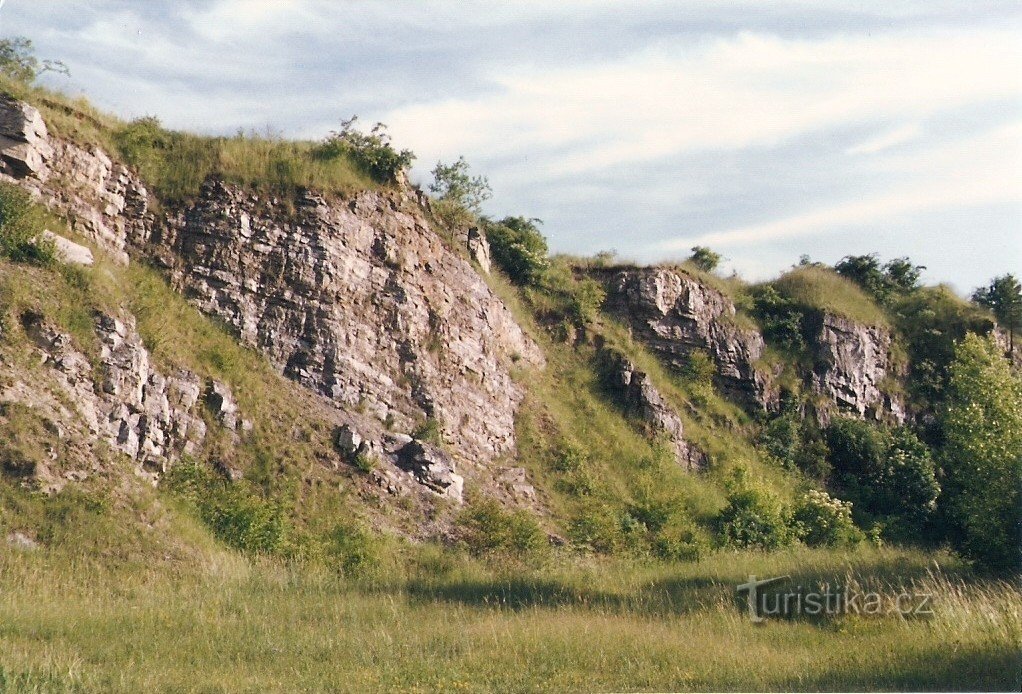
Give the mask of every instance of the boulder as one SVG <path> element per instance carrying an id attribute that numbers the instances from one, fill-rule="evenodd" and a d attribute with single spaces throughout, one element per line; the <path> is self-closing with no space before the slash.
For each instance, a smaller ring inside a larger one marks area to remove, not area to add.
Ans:
<path id="1" fill-rule="evenodd" d="M 84 246 L 71 241 L 46 229 L 42 235 L 43 239 L 53 243 L 56 250 L 57 259 L 65 264 L 69 264 L 90 267 L 94 265 L 94 258 L 91 250 Z"/>
<path id="2" fill-rule="evenodd" d="M 398 466 L 411 473 L 418 482 L 440 495 L 461 503 L 463 499 L 464 478 L 456 474 L 454 461 L 447 453 L 437 446 L 417 440 L 413 440 L 398 451 L 397 462 Z"/>

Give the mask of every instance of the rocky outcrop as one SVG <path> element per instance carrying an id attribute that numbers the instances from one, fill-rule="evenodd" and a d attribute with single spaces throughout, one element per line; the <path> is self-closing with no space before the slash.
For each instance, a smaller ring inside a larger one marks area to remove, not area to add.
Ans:
<path id="1" fill-rule="evenodd" d="M 901 424 L 905 418 L 904 408 L 900 400 L 884 392 L 883 381 L 892 375 L 890 355 L 891 335 L 887 329 L 858 323 L 838 316 L 824 313 L 816 316 L 810 328 L 813 335 L 812 345 L 814 364 L 811 382 L 813 390 L 835 406 L 837 411 L 861 418 L 889 419 Z M 817 416 L 824 420 L 828 418 L 827 408 L 821 408 Z"/>
<path id="2" fill-rule="evenodd" d="M 111 315 L 97 316 L 95 329 L 100 351 L 97 367 L 75 345 L 69 336 L 56 330 L 39 314 L 27 314 L 21 317 L 24 329 L 42 353 L 44 366 L 52 372 L 90 435 L 105 441 L 113 448 L 138 462 L 139 470 L 151 474 L 164 472 L 168 464 L 182 455 L 197 452 L 206 435 L 206 425 L 197 409 L 203 385 L 196 375 L 185 370 L 166 377 L 151 366 L 149 356 L 131 321 L 125 322 Z"/>
<path id="3" fill-rule="evenodd" d="M 157 259 L 191 303 L 235 329 L 243 341 L 262 350 L 282 373 L 345 407 L 362 410 L 395 428 L 409 430 L 425 417 L 439 421 L 457 453 L 471 461 L 484 461 L 513 450 L 514 412 L 524 393 L 510 378 L 510 364 L 520 359 L 538 366 L 544 362 L 540 350 L 522 331 L 461 252 L 450 249 L 428 224 L 428 199 L 401 179 L 393 191 L 366 191 L 347 200 L 327 199 L 308 192 L 296 200 L 277 201 L 213 181 L 207 182 L 196 201 L 155 218 L 148 191 L 126 166 L 113 162 L 104 152 L 49 136 L 37 109 L 9 98 L 0 105 L 0 177 L 15 181 L 68 221 L 73 229 L 125 263 L 129 252 Z M 463 241 L 469 257 L 485 272 L 489 265 L 489 248 L 478 230 Z"/>
<path id="4" fill-rule="evenodd" d="M 673 449 L 678 462 L 685 470 L 698 470 L 706 467 L 707 459 L 703 452 L 685 440 L 683 423 L 677 412 L 668 404 L 647 374 L 639 369 L 624 355 L 609 349 L 604 349 L 601 354 L 604 362 L 605 379 L 609 387 L 628 414 L 641 422 L 652 436 L 666 440 Z"/>
<path id="5" fill-rule="evenodd" d="M 31 106 L 0 95 L 0 177 L 17 182 L 53 211 L 66 219 L 73 230 L 98 244 L 119 261 L 128 262 L 128 245 L 147 236 L 154 221 L 147 189 L 126 166 L 114 162 L 99 148 L 84 148 L 74 143 L 51 137 L 38 110 Z"/>
<path id="6" fill-rule="evenodd" d="M 212 179 L 203 186 L 199 199 L 153 233 L 148 249 L 170 272 L 174 284 L 196 306 L 231 326 L 244 342 L 262 350 L 282 373 L 344 406 L 361 409 L 406 432 L 425 417 L 438 420 L 459 453 L 472 460 L 486 460 L 513 450 L 514 413 L 524 393 L 510 377 L 510 364 L 519 358 L 538 366 L 543 356 L 465 259 L 452 252 L 428 226 L 416 205 L 401 193 L 366 191 L 347 201 L 330 201 L 309 192 L 300 198 L 294 209 Z"/>
<path id="7" fill-rule="evenodd" d="M 608 294 L 604 307 L 630 325 L 636 337 L 645 343 L 666 363 L 679 370 L 684 370 L 688 356 L 695 350 L 706 350 L 717 366 L 717 385 L 724 391 L 753 409 L 773 411 L 778 405 L 778 391 L 772 373 L 758 364 L 766 348 L 759 331 L 741 326 L 736 322 L 736 310 L 733 302 L 722 293 L 701 283 L 682 272 L 664 268 L 651 267 L 620 270 L 598 270 L 593 272 L 606 284 Z"/>
<path id="8" fill-rule="evenodd" d="M 0 93 L 0 170 L 20 179 L 29 175 L 44 182 L 49 175 L 47 164 L 54 154 L 45 124 L 38 110 L 31 106 Z"/>

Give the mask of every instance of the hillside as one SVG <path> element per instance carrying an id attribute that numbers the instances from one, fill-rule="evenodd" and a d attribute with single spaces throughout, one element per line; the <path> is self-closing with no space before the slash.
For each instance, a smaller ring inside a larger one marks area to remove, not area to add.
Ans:
<path id="1" fill-rule="evenodd" d="M 346 130 L 316 144 L 253 137 L 209 138 L 166 131 L 153 119 L 124 123 L 55 94 L 10 85 L 0 102 L 0 525 L 9 549 L 3 560 L 1 689 L 275 688 L 690 688 L 938 687 L 949 681 L 1004 688 L 1019 683 L 1018 525 L 1009 499 L 985 507 L 983 528 L 960 461 L 974 452 L 953 418 L 969 348 L 1005 384 L 1003 401 L 983 406 L 991 422 L 1020 402 L 1018 351 L 1002 357 L 1009 335 L 984 308 L 916 282 L 881 295 L 834 268 L 808 263 L 769 283 L 750 285 L 686 265 L 636 266 L 608 259 L 552 257 L 528 219 L 483 219 L 450 195 L 428 195 L 406 180 L 407 157 L 383 137 Z M 800 615 L 749 632 L 733 590 L 751 575 L 793 574 L 809 583 L 854 582 L 891 599 L 909 586 L 940 595 L 931 620 L 841 615 L 826 623 Z M 1009 416 L 999 428 L 1000 462 L 1022 452 L 1018 429 Z M 754 649 L 763 668 L 743 672 L 737 655 Z M 365 630 L 320 640 L 340 623 Z M 986 482 L 1010 487 L 1011 465 Z M 734 654 L 721 657 L 705 644 L 722 640 Z M 186 664 L 194 657 L 207 669 L 193 680 Z M 704 644 L 673 663 L 692 638 Z M 589 628 L 595 645 L 568 635 Z M 300 684 L 286 679 L 289 666 L 302 669 Z M 958 644 L 952 660 L 942 657 L 948 639 Z"/>

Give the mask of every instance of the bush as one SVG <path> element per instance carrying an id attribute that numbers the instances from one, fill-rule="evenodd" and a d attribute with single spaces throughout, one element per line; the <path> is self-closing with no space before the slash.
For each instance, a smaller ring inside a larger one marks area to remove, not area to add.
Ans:
<path id="1" fill-rule="evenodd" d="M 351 521 L 338 524 L 329 536 L 327 544 L 327 554 L 338 562 L 341 572 L 347 577 L 357 577 L 364 576 L 378 565 L 380 558 L 379 541 L 359 523 Z"/>
<path id="2" fill-rule="evenodd" d="M 540 220 L 521 217 L 507 217 L 498 222 L 484 222 L 484 229 L 494 260 L 513 282 L 525 286 L 539 286 L 550 265 L 546 240 L 536 227 Z"/>
<path id="3" fill-rule="evenodd" d="M 606 292 L 601 284 L 590 278 L 585 278 L 575 283 L 570 290 L 570 302 L 572 318 L 577 322 L 584 325 L 592 322 L 597 316 L 606 298 Z"/>
<path id="4" fill-rule="evenodd" d="M 774 286 L 767 284 L 753 289 L 752 296 L 753 305 L 751 311 L 761 327 L 764 338 L 770 343 L 787 351 L 797 353 L 803 352 L 807 346 L 805 335 L 805 309 L 796 301 L 780 294 Z"/>
<path id="5" fill-rule="evenodd" d="M 377 122 L 368 134 L 361 132 L 356 126 L 358 116 L 354 116 L 343 122 L 340 130 L 332 132 L 313 152 L 314 157 L 323 160 L 346 158 L 352 161 L 364 172 L 378 183 L 387 184 L 395 182 L 402 171 L 408 168 L 416 158 L 408 148 L 398 151 L 393 147 L 385 124 Z"/>
<path id="6" fill-rule="evenodd" d="M 715 519 L 715 526 L 721 543 L 724 547 L 740 549 L 747 548 L 773 549 L 787 545 L 794 539 L 782 506 L 775 498 L 763 492 L 740 485 L 729 493 L 726 506 Z"/>
<path id="7" fill-rule="evenodd" d="M 437 200 L 458 207 L 472 215 L 480 215 L 482 203 L 491 197 L 492 193 L 488 180 L 482 176 L 470 176 L 469 171 L 469 164 L 462 156 L 457 161 L 449 165 L 438 162 L 432 172 L 434 180 L 428 189 L 436 196 Z"/>
<path id="8" fill-rule="evenodd" d="M 831 467 L 828 461 L 829 450 L 816 427 L 808 420 L 800 416 L 796 410 L 789 409 L 767 423 L 760 434 L 759 442 L 773 458 L 786 468 L 800 470 L 809 477 L 821 483 L 825 482 L 830 475 Z"/>
<path id="9" fill-rule="evenodd" d="M 832 497 L 825 492 L 811 489 L 795 506 L 792 516 L 793 529 L 798 538 L 810 546 L 844 546 L 856 544 L 865 539 L 865 535 L 855 525 L 852 519 L 852 504 Z"/>
<path id="10" fill-rule="evenodd" d="M 508 554 L 518 558 L 523 558 L 538 551 L 546 545 L 544 535 L 537 522 L 528 512 L 520 510 L 506 511 L 495 500 L 485 500 L 464 510 L 458 517 L 458 534 L 461 541 L 471 553 L 478 556 Z"/>
<path id="11" fill-rule="evenodd" d="M 716 269 L 722 259 L 720 254 L 713 251 L 707 247 L 699 246 L 692 247 L 692 255 L 689 259 L 697 268 L 704 272 L 711 272 Z"/>
<path id="12" fill-rule="evenodd" d="M 244 482 L 229 483 L 207 467 L 191 462 L 181 462 L 164 479 L 164 484 L 172 493 L 194 509 L 201 520 L 219 540 L 236 549 L 253 554 L 285 554 L 290 548 L 290 521 L 279 503 L 262 498 L 249 489 Z"/>
<path id="13" fill-rule="evenodd" d="M 936 476 L 936 466 L 929 448 L 912 432 L 906 428 L 889 429 L 883 426 L 853 419 L 841 418 L 833 421 L 826 431 L 827 440 L 835 473 L 835 485 L 866 514 L 887 519 L 887 535 L 905 539 L 917 537 L 934 510 L 940 489 Z"/>
<path id="14" fill-rule="evenodd" d="M 27 192 L 14 184 L 0 183 L 0 255 L 16 262 L 25 262 L 43 265 L 51 264 L 55 258 L 55 249 L 52 243 L 39 238 L 44 226 L 43 214 L 32 202 Z"/>

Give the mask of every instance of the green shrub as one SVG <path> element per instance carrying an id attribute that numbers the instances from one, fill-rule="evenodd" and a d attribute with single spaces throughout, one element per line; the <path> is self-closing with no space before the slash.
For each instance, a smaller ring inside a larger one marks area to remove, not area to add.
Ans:
<path id="1" fill-rule="evenodd" d="M 825 492 L 811 489 L 794 507 L 792 515 L 792 526 L 797 537 L 810 546 L 844 546 L 857 544 L 865 539 L 865 535 L 855 525 L 852 519 L 852 504 L 830 496 Z"/>
<path id="2" fill-rule="evenodd" d="M 795 538 L 783 508 L 777 499 L 768 494 L 740 484 L 733 487 L 727 498 L 727 504 L 715 520 L 715 526 L 722 546 L 735 549 L 746 548 L 773 549 L 788 545 Z"/>
<path id="3" fill-rule="evenodd" d="M 825 432 L 835 474 L 834 485 L 865 514 L 886 519 L 887 535 L 902 539 L 917 537 L 935 508 L 940 489 L 936 476 L 936 466 L 930 451 L 913 432 L 904 428 L 890 429 L 881 425 L 848 418 L 834 419 Z"/>
<path id="4" fill-rule="evenodd" d="M 536 552 L 545 546 L 545 537 L 535 518 L 530 513 L 521 510 L 505 511 L 498 502 L 488 499 L 468 507 L 457 517 L 459 539 L 473 555 L 510 555 L 517 558 L 523 558 Z"/>
<path id="5" fill-rule="evenodd" d="M 590 278 L 585 278 L 574 283 L 570 290 L 571 314 L 575 321 L 584 325 L 592 322 L 597 316 L 606 298 L 606 292 L 601 284 Z"/>
<path id="6" fill-rule="evenodd" d="M 380 558 L 379 540 L 359 523 L 354 521 L 338 523 L 330 534 L 327 543 L 327 555 L 338 562 L 338 567 L 345 576 L 352 577 L 363 577 L 371 573 L 374 568 L 379 564 Z"/>
<path id="7" fill-rule="evenodd" d="M 291 532 L 290 520 L 279 502 L 262 498 L 247 487 L 244 482 L 229 483 L 207 467 L 194 462 L 182 462 L 173 468 L 163 482 L 172 493 L 194 509 L 198 516 L 216 537 L 228 545 L 242 551 L 257 554 L 285 554 L 291 548 L 289 540 Z"/>
<path id="8" fill-rule="evenodd" d="M 688 260 L 702 271 L 709 273 L 716 269 L 722 259 L 721 255 L 704 246 L 696 246 L 692 248 L 692 255 Z"/>
<path id="9" fill-rule="evenodd" d="M 437 163 L 432 172 L 434 179 L 429 188 L 438 201 L 463 210 L 468 216 L 473 217 L 480 214 L 482 203 L 491 197 L 492 191 L 486 177 L 469 175 L 469 165 L 463 156 L 452 164 Z"/>
<path id="10" fill-rule="evenodd" d="M 328 161 L 346 158 L 353 162 L 365 173 L 378 183 L 387 184 L 395 182 L 402 171 L 408 168 L 416 158 L 409 149 L 397 151 L 393 146 L 385 125 L 379 122 L 375 124 L 369 133 L 364 133 L 356 128 L 357 116 L 343 122 L 340 131 L 335 131 L 313 150 L 313 156 L 318 159 Z"/>
<path id="11" fill-rule="evenodd" d="M 829 450 L 818 429 L 810 420 L 801 416 L 797 410 L 790 408 L 768 422 L 760 433 L 758 442 L 772 457 L 788 469 L 800 470 L 809 477 L 821 483 L 826 481 L 830 475 L 831 467 L 828 461 Z"/>
<path id="12" fill-rule="evenodd" d="M 546 240 L 537 228 L 539 220 L 522 217 L 507 217 L 498 222 L 484 222 L 484 228 L 494 261 L 508 276 L 515 283 L 525 286 L 536 286 L 540 284 L 550 265 Z"/>
<path id="13" fill-rule="evenodd" d="M 33 204 L 29 194 L 16 185 L 0 182 L 0 255 L 16 262 L 25 262 L 43 265 L 51 264 L 55 258 L 55 248 L 52 243 L 39 238 L 45 224 L 41 210 Z"/>
<path id="14" fill-rule="evenodd" d="M 803 352 L 807 348 L 805 321 L 806 316 L 805 309 L 794 299 L 784 296 L 773 285 L 767 284 L 752 289 L 752 303 L 751 312 L 760 326 L 764 337 L 769 343 L 788 352 L 798 354 Z"/>
<path id="15" fill-rule="evenodd" d="M 439 445 L 444 443 L 442 425 L 436 418 L 429 417 L 412 432 L 413 437 L 422 441 Z"/>

